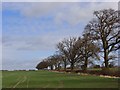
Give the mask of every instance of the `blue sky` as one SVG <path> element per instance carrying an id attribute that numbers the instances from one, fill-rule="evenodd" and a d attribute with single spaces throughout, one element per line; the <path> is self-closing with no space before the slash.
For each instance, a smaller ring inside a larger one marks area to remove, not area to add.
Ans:
<path id="1" fill-rule="evenodd" d="M 3 48 L 2 57 L 2 68 L 5 69 L 11 70 L 18 69 L 35 69 L 35 67 L 41 60 L 41 59 L 49 56 L 54 54 L 56 50 L 55 45 L 60 41 L 65 38 L 72 37 L 76 37 L 81 36 L 82 33 L 86 24 L 93 18 L 93 14 L 92 14 L 94 10 L 100 10 L 106 8 L 110 8 L 117 9 L 117 3 L 109 2 L 103 2 L 99 3 L 91 2 L 84 3 L 86 2 L 68 3 L 69 2 L 58 3 L 56 2 L 50 3 L 36 2 L 38 3 L 32 2 L 25 2 L 27 3 L 21 2 L 23 3 L 17 2 L 3 2 L 2 5 L 2 50 Z"/>

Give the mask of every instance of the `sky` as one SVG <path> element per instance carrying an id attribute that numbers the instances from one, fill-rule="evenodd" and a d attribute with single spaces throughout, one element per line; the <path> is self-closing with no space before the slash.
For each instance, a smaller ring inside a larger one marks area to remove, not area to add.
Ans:
<path id="1" fill-rule="evenodd" d="M 0 47 L 2 47 L 2 69 L 5 70 L 18 70 L 27 69 L 25 70 L 31 69 L 35 69 L 36 66 L 42 59 L 54 54 L 56 51 L 56 44 L 65 38 L 73 37 L 77 37 L 81 36 L 85 26 L 94 16 L 93 13 L 95 10 L 99 10 L 111 8 L 114 9 L 118 9 L 118 3 L 116 2 L 2 2 L 2 10 L 0 7 L 0 11 L 2 11 L 2 21 L 2 27 L 2 37 L 0 37 L 1 42 L 3 43 L 0 43 Z"/>

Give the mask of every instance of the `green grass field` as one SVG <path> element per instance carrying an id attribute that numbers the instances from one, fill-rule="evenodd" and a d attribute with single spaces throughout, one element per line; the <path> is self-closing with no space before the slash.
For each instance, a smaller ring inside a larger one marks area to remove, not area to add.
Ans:
<path id="1" fill-rule="evenodd" d="M 46 71 L 3 71 L 2 74 L 3 75 L 2 80 L 3 80 L 2 83 L 2 87 L 5 88 L 118 88 L 118 79 L 110 78 L 106 78 L 97 76 L 87 75 L 88 76 L 75 74 L 66 73 L 62 73 Z"/>

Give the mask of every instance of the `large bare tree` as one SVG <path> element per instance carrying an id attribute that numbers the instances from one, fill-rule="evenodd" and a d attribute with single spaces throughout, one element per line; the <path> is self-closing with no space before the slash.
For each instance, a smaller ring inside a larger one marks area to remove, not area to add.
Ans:
<path id="1" fill-rule="evenodd" d="M 93 39 L 98 41 L 100 43 L 102 52 L 103 52 L 104 56 L 103 55 L 104 59 L 105 68 L 109 68 L 109 61 L 111 58 L 111 56 L 110 56 L 112 52 L 117 50 L 120 49 L 120 44 L 119 46 L 120 40 L 120 28 L 119 30 L 120 24 L 120 19 L 118 14 L 120 13 L 119 11 L 116 11 L 112 9 L 103 9 L 105 10 L 96 11 L 94 12 L 95 18 L 87 24 L 86 29 L 90 31 L 90 33 L 93 37 Z"/>

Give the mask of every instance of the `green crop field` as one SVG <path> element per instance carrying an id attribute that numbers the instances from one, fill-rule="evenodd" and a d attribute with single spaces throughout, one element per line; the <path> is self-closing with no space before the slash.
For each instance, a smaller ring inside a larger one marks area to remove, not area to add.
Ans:
<path id="1" fill-rule="evenodd" d="M 118 88 L 118 79 L 110 78 L 106 78 L 97 76 L 87 75 L 82 75 L 67 73 L 52 72 L 48 71 L 3 71 L 2 74 L 3 75 L 2 78 L 2 87 L 5 88 Z"/>

